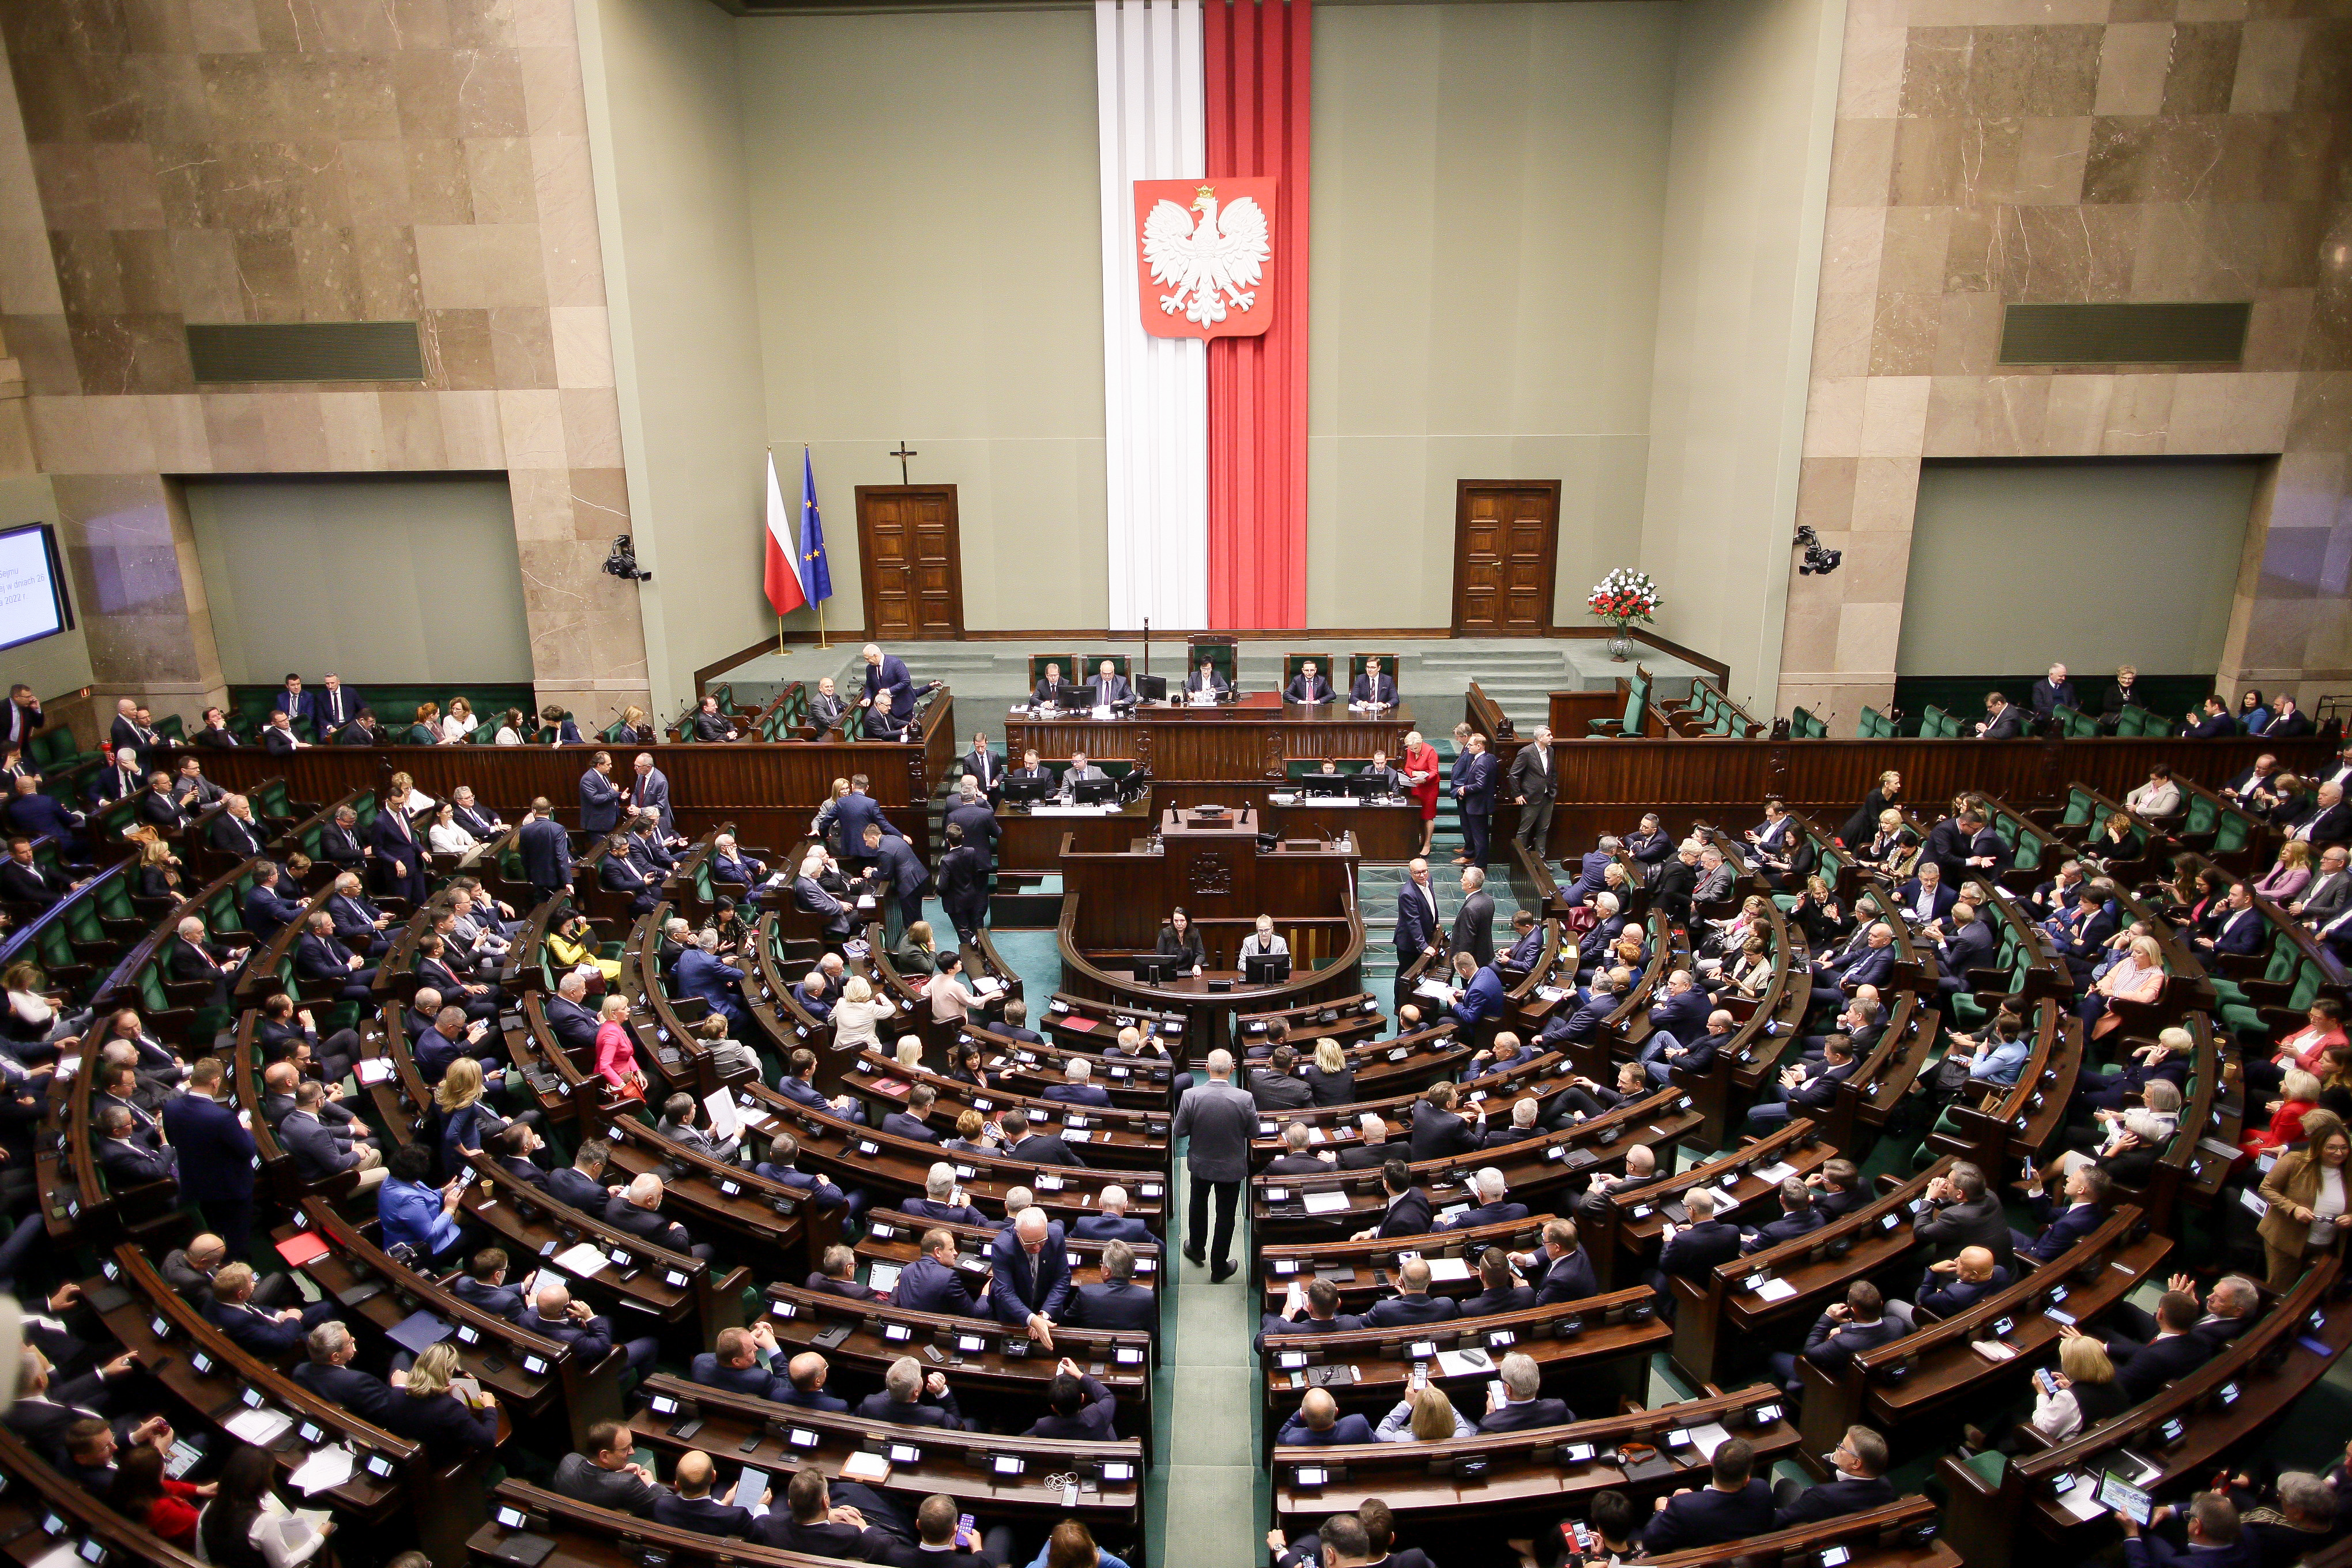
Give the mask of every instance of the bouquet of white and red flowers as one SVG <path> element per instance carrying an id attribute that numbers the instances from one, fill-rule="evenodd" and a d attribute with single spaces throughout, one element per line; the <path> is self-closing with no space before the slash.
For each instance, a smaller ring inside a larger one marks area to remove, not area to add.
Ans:
<path id="1" fill-rule="evenodd" d="M 1588 601 L 1589 612 L 1614 622 L 1621 630 L 1633 621 L 1652 622 L 1662 600 L 1654 583 L 1646 573 L 1622 568 L 1612 570 L 1591 592 Z"/>

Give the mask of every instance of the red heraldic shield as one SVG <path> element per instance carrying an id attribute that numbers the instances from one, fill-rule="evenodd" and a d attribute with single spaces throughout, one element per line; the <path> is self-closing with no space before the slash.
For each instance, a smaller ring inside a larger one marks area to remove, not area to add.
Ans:
<path id="1" fill-rule="evenodd" d="M 1275 319 L 1278 258 L 1272 253 L 1278 181 L 1271 177 L 1230 177 L 1218 179 L 1138 181 L 1134 184 L 1141 321 L 1147 333 L 1160 337 L 1208 339 L 1263 335 Z"/>

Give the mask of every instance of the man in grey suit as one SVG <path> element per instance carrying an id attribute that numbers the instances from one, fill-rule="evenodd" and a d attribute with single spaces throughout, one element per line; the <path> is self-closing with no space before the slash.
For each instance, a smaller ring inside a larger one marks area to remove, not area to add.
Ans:
<path id="1" fill-rule="evenodd" d="M 1074 750 L 1070 761 L 1062 776 L 1060 795 L 1064 804 L 1072 804 L 1076 797 L 1076 785 L 1083 780 L 1099 780 L 1107 776 L 1101 770 L 1092 765 L 1082 750 Z"/>
<path id="2" fill-rule="evenodd" d="M 655 766 L 652 754 L 640 752 L 634 761 L 635 774 L 629 802 L 637 811 L 654 814 L 658 818 L 660 834 L 666 838 L 677 837 L 667 778 Z"/>
<path id="3" fill-rule="evenodd" d="M 357 1192 L 367 1193 L 384 1181 L 387 1171 L 377 1150 L 357 1142 L 347 1121 L 340 1126 L 328 1126 L 320 1111 L 327 1102 L 324 1086 L 316 1079 L 303 1079 L 295 1091 L 295 1109 L 278 1125 L 278 1135 L 305 1182 L 321 1183 L 346 1169 L 359 1171 Z"/>
<path id="4" fill-rule="evenodd" d="M 1486 871 L 1475 866 L 1465 868 L 1460 879 L 1465 898 L 1453 924 L 1451 938 L 1451 952 L 1471 953 L 1479 968 L 1491 965 L 1496 956 L 1492 931 L 1495 910 L 1493 897 L 1485 891 Z"/>
<path id="5" fill-rule="evenodd" d="M 1514 840 L 1527 847 L 1532 858 L 1540 861 L 1546 857 L 1549 826 L 1557 792 L 1557 777 L 1552 752 L 1553 734 L 1548 728 L 1538 726 L 1515 757 L 1508 776 L 1508 791 L 1521 809 Z"/>
<path id="6" fill-rule="evenodd" d="M 1235 1206 L 1248 1171 L 1249 1146 L 1258 1126 L 1258 1110 L 1251 1096 L 1230 1082 L 1234 1062 L 1229 1050 L 1217 1048 L 1207 1058 L 1207 1079 L 1186 1091 L 1180 1102 L 1171 1137 L 1190 1140 L 1187 1161 L 1191 1184 L 1185 1256 L 1197 1266 L 1204 1263 L 1203 1234 L 1209 1227 L 1209 1202 L 1213 1190 L 1216 1205 L 1212 1283 L 1222 1283 L 1236 1270 L 1231 1254 Z"/>

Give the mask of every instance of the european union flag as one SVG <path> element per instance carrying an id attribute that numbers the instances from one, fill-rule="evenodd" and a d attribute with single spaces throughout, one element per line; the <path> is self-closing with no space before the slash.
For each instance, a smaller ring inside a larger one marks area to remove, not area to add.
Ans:
<path id="1" fill-rule="evenodd" d="M 803 448 L 803 486 L 801 509 L 800 542 L 800 574 L 809 603 L 815 604 L 830 598 L 833 595 L 825 550 L 824 531 L 808 447 Z"/>

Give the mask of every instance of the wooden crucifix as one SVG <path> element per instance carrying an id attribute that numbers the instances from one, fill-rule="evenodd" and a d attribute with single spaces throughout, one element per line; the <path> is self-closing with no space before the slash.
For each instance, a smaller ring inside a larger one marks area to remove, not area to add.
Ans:
<path id="1" fill-rule="evenodd" d="M 898 449 L 887 454 L 900 460 L 902 470 L 902 486 L 910 484 L 908 468 L 908 460 L 919 453 L 908 447 L 902 437 Z"/>

